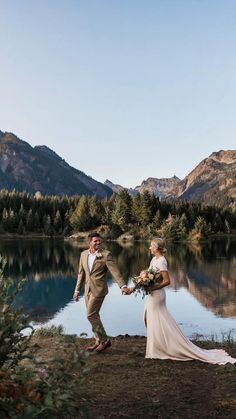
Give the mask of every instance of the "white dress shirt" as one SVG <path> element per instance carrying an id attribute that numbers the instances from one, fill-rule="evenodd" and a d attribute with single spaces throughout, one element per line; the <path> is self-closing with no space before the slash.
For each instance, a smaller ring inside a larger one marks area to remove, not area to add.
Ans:
<path id="1" fill-rule="evenodd" d="M 88 262 L 87 260 L 89 271 L 91 272 L 93 265 L 94 262 L 96 258 L 98 252 L 97 251 L 93 253 L 92 254 L 89 250 L 88 257 Z"/>

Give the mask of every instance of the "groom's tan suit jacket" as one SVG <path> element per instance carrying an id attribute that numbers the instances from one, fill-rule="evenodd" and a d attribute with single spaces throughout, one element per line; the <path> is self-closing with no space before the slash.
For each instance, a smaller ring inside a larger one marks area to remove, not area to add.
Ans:
<path id="1" fill-rule="evenodd" d="M 126 285 L 114 261 L 110 252 L 106 250 L 101 250 L 97 253 L 100 255 L 95 259 L 92 268 L 89 272 L 88 261 L 89 250 L 86 250 L 81 253 L 79 265 L 77 281 L 75 291 L 79 292 L 84 285 L 84 291 L 85 297 L 90 291 L 94 297 L 101 297 L 105 296 L 108 292 L 108 288 L 106 280 L 106 276 L 108 269 L 113 277 L 120 287 Z"/>

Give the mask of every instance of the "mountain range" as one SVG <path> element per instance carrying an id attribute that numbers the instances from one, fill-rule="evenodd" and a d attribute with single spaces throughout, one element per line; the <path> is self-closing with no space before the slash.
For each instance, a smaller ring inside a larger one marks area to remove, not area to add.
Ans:
<path id="1" fill-rule="evenodd" d="M 72 195 L 77 194 L 96 195 L 100 198 L 111 196 L 113 192 L 117 193 L 126 188 L 131 196 L 146 190 L 161 198 L 177 198 L 210 204 L 226 204 L 236 200 L 236 150 L 221 150 L 213 153 L 202 161 L 182 180 L 175 176 L 168 178 L 159 178 L 150 177 L 134 188 L 127 188 L 123 186 L 113 184 L 111 180 L 106 180 L 104 184 L 97 181 L 83 172 L 72 167 L 46 145 L 32 146 L 12 133 L 0 131 L 0 189 L 5 188 L 9 190 L 15 189 L 19 191 L 26 191 L 32 193 L 39 191 L 44 195 Z"/>
<path id="2" fill-rule="evenodd" d="M 162 198 L 178 198 L 186 200 L 190 200 L 196 202 L 203 202 L 212 205 L 220 205 L 229 203 L 236 200 L 236 150 L 222 150 L 214 152 L 208 157 L 203 160 L 182 180 L 175 176 L 168 178 L 158 179 L 150 177 L 142 182 L 140 186 L 137 186 L 133 189 L 128 189 L 130 194 L 134 195 L 138 192 L 142 193 L 146 190 Z M 114 192 L 118 192 L 124 188 L 120 185 L 114 185 L 111 181 L 106 180 L 105 184 L 111 188 Z"/>
<path id="3" fill-rule="evenodd" d="M 152 193 L 161 198 L 163 198 L 169 195 L 176 186 L 180 183 L 180 179 L 178 177 L 174 176 L 170 178 L 163 178 L 159 179 L 151 177 L 150 177 L 142 182 L 141 185 L 135 187 L 134 189 L 130 188 L 127 189 L 129 193 L 129 194 L 133 196 L 137 194 L 138 192 L 142 194 L 146 190 Z M 125 188 L 120 185 L 116 185 L 111 182 L 112 181 L 107 180 L 106 179 L 105 184 L 113 190 L 113 192 L 118 193 L 123 189 Z"/>
<path id="4" fill-rule="evenodd" d="M 19 191 L 26 191 L 33 193 L 39 191 L 44 195 L 72 195 L 77 194 L 96 195 L 101 198 L 112 195 L 112 190 L 105 185 L 93 179 L 82 172 L 72 167 L 53 151 L 45 145 L 33 147 L 26 142 L 21 140 L 12 133 L 4 133 L 0 130 L 0 189 L 5 188 L 10 190 L 15 189 Z"/>

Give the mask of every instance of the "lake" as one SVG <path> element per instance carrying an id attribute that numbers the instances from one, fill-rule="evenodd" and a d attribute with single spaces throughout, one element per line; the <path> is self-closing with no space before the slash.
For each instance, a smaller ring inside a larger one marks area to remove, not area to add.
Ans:
<path id="1" fill-rule="evenodd" d="M 166 288 L 168 308 L 187 336 L 203 335 L 205 337 L 216 337 L 219 341 L 231 331 L 233 337 L 236 338 L 236 240 L 215 240 L 203 245 L 193 244 L 186 245 L 180 244 L 174 244 L 168 245 L 167 257 L 171 281 L 171 285 Z M 86 332 L 88 337 L 92 336 L 89 322 L 87 322 L 83 295 L 78 304 L 72 300 L 80 254 L 84 247 L 80 244 L 65 242 L 59 239 L 15 240 L 2 239 L 0 245 L 0 254 L 6 258 L 7 262 L 4 274 L 18 279 L 23 278 L 27 279 L 22 291 L 17 297 L 17 306 L 22 306 L 25 313 L 29 314 L 32 325 L 36 327 L 62 324 L 66 333 L 79 335 Z M 140 295 L 122 296 L 119 288 L 108 274 L 109 292 L 102 307 L 101 317 L 108 334 L 114 336 L 121 334 L 138 335 L 146 335 L 146 331 L 142 321 L 144 301 Z M 128 284 L 132 284 L 131 278 L 149 265 L 151 257 L 149 253 L 149 243 L 143 242 L 122 246 L 115 242 L 111 242 L 103 245 L 112 251 L 114 257 L 124 278 L 128 280 Z"/>

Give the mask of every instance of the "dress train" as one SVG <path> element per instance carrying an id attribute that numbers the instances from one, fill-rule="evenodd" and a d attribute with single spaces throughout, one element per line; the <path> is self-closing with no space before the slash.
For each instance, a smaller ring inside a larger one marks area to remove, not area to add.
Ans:
<path id="1" fill-rule="evenodd" d="M 213 364 L 223 365 L 227 363 L 236 364 L 236 359 L 231 357 L 226 351 L 217 349 L 211 350 L 202 349 L 195 345 L 185 336 L 180 328 L 168 311 L 166 307 L 166 302 L 165 291 L 163 288 L 155 291 L 148 295 L 146 302 L 144 314 L 144 321 L 147 320 L 147 335 L 146 358 L 167 359 L 184 361 L 197 360 Z"/>

